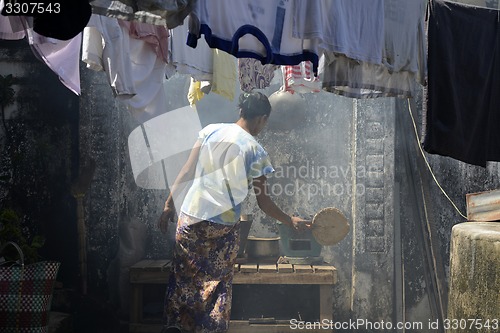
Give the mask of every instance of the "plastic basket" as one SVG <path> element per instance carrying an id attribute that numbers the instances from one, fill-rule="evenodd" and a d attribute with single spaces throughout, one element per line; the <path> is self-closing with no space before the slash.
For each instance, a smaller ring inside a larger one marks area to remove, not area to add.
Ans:
<path id="1" fill-rule="evenodd" d="M 7 245 L 15 247 L 19 253 L 19 258 L 18 262 L 0 263 L 0 325 L 2 333 L 48 333 L 48 319 L 55 281 L 60 264 L 59 262 L 49 261 L 44 261 L 28 265 L 24 265 L 24 257 L 21 249 L 15 242 L 7 242 L 0 247 L 0 255 Z"/>

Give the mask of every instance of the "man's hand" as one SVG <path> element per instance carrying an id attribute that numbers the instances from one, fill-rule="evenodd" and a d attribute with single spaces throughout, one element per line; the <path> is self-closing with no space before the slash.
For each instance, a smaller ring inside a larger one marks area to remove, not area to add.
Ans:
<path id="1" fill-rule="evenodd" d="M 310 220 L 305 220 L 299 217 L 292 216 L 291 218 L 292 224 L 293 225 L 289 226 L 296 230 L 307 230 L 311 228 L 312 226 L 312 221 Z"/>
<path id="2" fill-rule="evenodd" d="M 175 222 L 176 212 L 175 208 L 166 206 L 163 211 L 158 221 L 157 225 L 161 232 L 165 234 L 167 232 L 168 226 L 168 222 Z"/>

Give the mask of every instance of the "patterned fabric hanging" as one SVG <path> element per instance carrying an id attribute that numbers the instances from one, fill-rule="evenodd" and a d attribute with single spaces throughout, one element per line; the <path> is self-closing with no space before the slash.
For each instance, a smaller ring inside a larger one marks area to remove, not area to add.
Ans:
<path id="1" fill-rule="evenodd" d="M 312 64 L 310 61 L 302 61 L 299 65 L 289 66 L 282 66 L 282 68 L 284 83 L 282 90 L 291 92 L 292 93 L 296 92 L 301 93 L 321 92 L 321 83 L 318 77 L 313 75 Z"/>

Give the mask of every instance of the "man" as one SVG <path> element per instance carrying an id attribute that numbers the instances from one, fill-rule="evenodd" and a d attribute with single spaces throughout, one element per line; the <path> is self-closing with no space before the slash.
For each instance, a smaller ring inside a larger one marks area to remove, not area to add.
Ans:
<path id="1" fill-rule="evenodd" d="M 253 187 L 259 208 L 269 216 L 295 229 L 310 228 L 310 221 L 287 215 L 273 202 L 268 193 L 266 175 L 274 171 L 267 153 L 254 137 L 260 133 L 266 125 L 271 111 L 271 106 L 266 96 L 259 92 L 241 94 L 239 100 L 240 118 L 236 123 L 226 124 L 211 124 L 202 129 L 186 163 L 180 172 L 165 203 L 164 210 L 158 223 L 160 230 L 166 233 L 168 221 L 173 221 L 176 214 L 174 199 L 187 188 L 187 193 L 183 201 L 177 223 L 176 240 L 173 258 L 173 272 L 170 279 L 165 297 L 164 318 L 167 323 L 165 332 L 226 332 L 229 324 L 231 304 L 233 269 L 239 246 L 239 218 L 241 211 L 241 202 L 247 197 L 249 188 Z"/>

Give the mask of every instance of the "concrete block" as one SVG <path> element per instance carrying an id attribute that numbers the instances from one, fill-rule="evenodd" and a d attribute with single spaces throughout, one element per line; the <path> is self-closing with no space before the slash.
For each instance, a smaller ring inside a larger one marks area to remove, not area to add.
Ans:
<path id="1" fill-rule="evenodd" d="M 492 222 L 467 222 L 455 225 L 452 229 L 450 260 L 450 282 L 447 320 L 449 325 L 445 322 L 446 333 L 471 333 L 476 332 L 489 333 L 498 332 L 498 322 L 500 315 L 500 223 Z"/>

